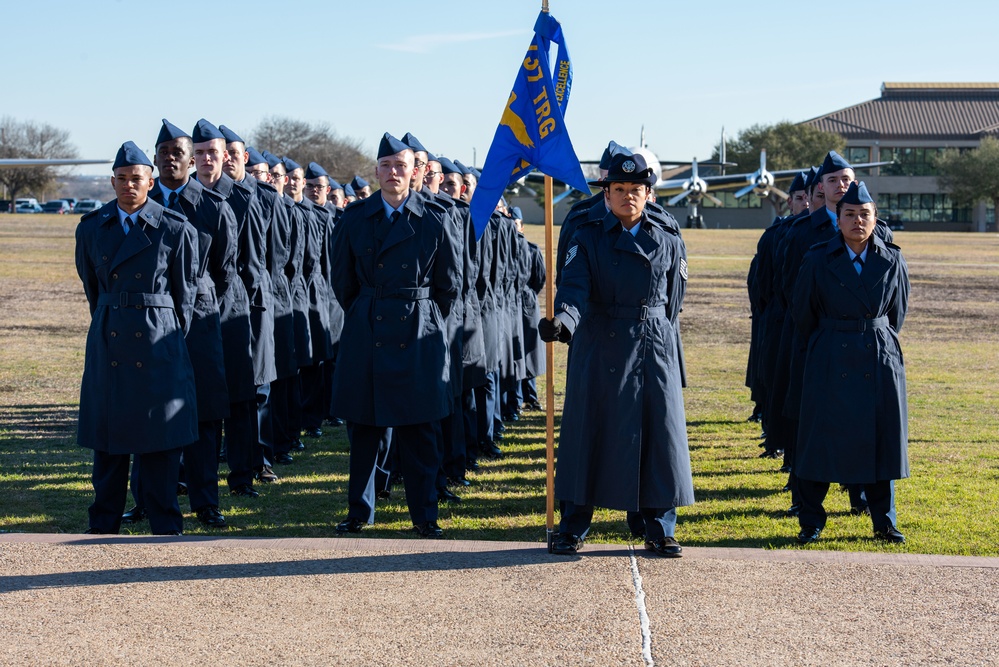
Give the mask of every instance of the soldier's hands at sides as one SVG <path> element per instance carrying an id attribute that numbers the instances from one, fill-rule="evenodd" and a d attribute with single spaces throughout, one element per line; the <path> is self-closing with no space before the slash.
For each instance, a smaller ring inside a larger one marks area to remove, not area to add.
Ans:
<path id="1" fill-rule="evenodd" d="M 557 342 L 555 341 L 568 342 L 571 338 L 571 333 L 565 328 L 560 320 L 556 318 L 549 319 L 545 318 L 541 318 L 538 325 L 539 336 L 545 342 Z"/>

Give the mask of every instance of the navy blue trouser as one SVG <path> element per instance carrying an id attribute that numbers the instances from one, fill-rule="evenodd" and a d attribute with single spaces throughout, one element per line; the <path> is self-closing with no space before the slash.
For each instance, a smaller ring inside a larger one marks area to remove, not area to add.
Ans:
<path id="1" fill-rule="evenodd" d="M 139 476 L 140 504 L 145 507 L 153 534 L 168 534 L 183 531 L 183 519 L 176 496 L 181 448 L 157 452 L 133 455 L 140 466 Z M 98 532 L 117 534 L 120 528 L 122 515 L 125 509 L 128 489 L 130 454 L 111 454 L 95 450 L 92 476 L 95 498 L 88 511 L 90 528 Z"/>
<path id="2" fill-rule="evenodd" d="M 288 378 L 277 379 L 270 384 L 270 408 L 273 449 L 273 455 L 289 453 L 293 442 L 298 438 L 298 434 L 292 432 L 291 427 L 289 407 L 291 384 L 298 384 L 297 374 Z"/>
<path id="3" fill-rule="evenodd" d="M 324 402 L 324 390 L 325 379 L 323 365 L 328 362 L 319 361 L 310 366 L 302 367 L 299 373 L 301 384 L 302 425 L 303 429 L 315 429 L 320 428 L 330 409 L 329 404 Z"/>
<path id="4" fill-rule="evenodd" d="M 195 512 L 206 506 L 219 506 L 218 486 L 218 463 L 217 448 L 218 422 L 214 421 L 198 422 L 198 440 L 182 448 L 179 468 L 178 481 L 186 482 L 191 510 Z M 135 507 L 145 508 L 142 500 L 143 484 L 141 472 L 142 464 L 140 457 L 134 456 L 132 464 L 130 483 Z"/>
<path id="5" fill-rule="evenodd" d="M 653 541 L 674 536 L 677 519 L 677 514 L 675 506 L 670 508 L 640 508 L 639 512 L 644 520 L 647 541 Z M 563 500 L 560 504 L 561 510 L 560 532 L 585 537 L 592 521 L 594 505 L 579 505 Z"/>
<path id="6" fill-rule="evenodd" d="M 465 477 L 466 455 L 463 408 L 461 396 L 453 400 L 453 409 L 452 414 L 440 420 L 440 445 L 441 465 L 438 477 L 438 486 L 447 486 L 447 478 L 458 479 Z"/>
<path id="7" fill-rule="evenodd" d="M 254 477 L 254 453 L 259 450 L 258 441 L 258 419 L 256 398 L 230 404 L 230 416 L 224 420 L 225 439 L 228 465 L 230 469 L 227 481 L 230 488 L 246 484 L 252 484 Z"/>
<path id="8" fill-rule="evenodd" d="M 475 406 L 477 421 L 478 442 L 495 442 L 494 417 L 497 407 L 497 390 L 496 386 L 498 375 L 498 371 L 486 373 L 486 383 L 474 389 Z"/>
<path id="9" fill-rule="evenodd" d="M 519 413 L 523 400 L 521 381 L 514 378 L 508 378 L 502 381 L 503 390 L 501 394 L 502 398 L 501 413 L 505 416 Z"/>
<path id="10" fill-rule="evenodd" d="M 861 485 L 870 510 L 874 531 L 882 531 L 895 526 L 897 517 L 895 509 L 893 481 L 879 481 L 875 483 Z M 808 480 L 799 477 L 797 481 L 801 506 L 799 517 L 800 527 L 813 527 L 821 529 L 825 527 L 827 515 L 822 505 L 831 483 Z"/>
<path id="11" fill-rule="evenodd" d="M 253 454 L 253 470 L 260 470 L 264 464 L 272 465 L 274 461 L 274 450 L 273 408 L 271 401 L 271 384 L 256 386 L 257 434 L 257 442 Z"/>
<path id="12" fill-rule="evenodd" d="M 467 465 L 469 460 L 473 460 L 477 458 L 478 454 L 478 423 L 476 405 L 475 389 L 468 389 L 463 391 L 460 399 L 463 423 L 464 451 Z"/>
<path id="13" fill-rule="evenodd" d="M 432 422 L 391 427 L 371 426 L 348 421 L 346 425 L 350 448 L 348 491 L 349 517 L 370 523 L 374 522 L 375 474 L 379 451 L 387 447 L 390 433 L 398 453 L 399 470 L 403 475 L 407 501 L 413 525 L 438 520 L 436 478 L 440 465 L 435 428 Z"/>
<path id="14" fill-rule="evenodd" d="M 536 378 L 533 377 L 529 378 L 525 378 L 522 382 L 522 389 L 523 403 L 530 404 L 539 403 L 539 399 L 537 389 Z"/>

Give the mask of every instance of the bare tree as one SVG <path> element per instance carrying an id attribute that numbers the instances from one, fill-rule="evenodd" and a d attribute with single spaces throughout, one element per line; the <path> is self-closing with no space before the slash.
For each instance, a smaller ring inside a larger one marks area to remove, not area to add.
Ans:
<path id="1" fill-rule="evenodd" d="M 78 157 L 77 149 L 69 140 L 69 132 L 46 124 L 40 124 L 30 121 L 21 122 L 6 116 L 0 119 L 0 158 L 8 159 L 25 158 L 48 159 Z M 13 200 L 21 193 L 41 194 L 49 189 L 61 171 L 55 167 L 35 167 L 19 169 L 0 169 L 0 184 L 6 191 L 8 197 Z"/>
<path id="2" fill-rule="evenodd" d="M 935 165 L 938 172 L 938 182 L 941 189 L 949 193 L 956 203 L 972 206 L 981 201 L 992 203 L 996 211 L 999 211 L 999 140 L 991 136 L 985 136 L 977 148 L 962 152 L 957 149 L 948 149 L 936 160 Z M 985 220 L 980 220 L 976 231 L 986 231 Z"/>
<path id="3" fill-rule="evenodd" d="M 276 155 L 287 156 L 304 166 L 313 161 L 319 164 L 335 179 L 341 182 L 348 182 L 357 173 L 367 178 L 373 171 L 375 162 L 364 149 L 361 141 L 350 137 L 340 136 L 327 122 L 311 123 L 286 117 L 272 116 L 264 119 L 251 134 L 251 145 L 260 150 L 268 150 Z"/>

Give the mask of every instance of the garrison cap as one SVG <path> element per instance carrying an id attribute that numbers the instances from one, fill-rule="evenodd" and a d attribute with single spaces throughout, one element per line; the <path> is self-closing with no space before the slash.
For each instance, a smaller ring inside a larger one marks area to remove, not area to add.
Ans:
<path id="1" fill-rule="evenodd" d="M 237 134 L 232 130 L 224 125 L 220 125 L 219 128 L 227 143 L 231 143 L 236 142 L 245 144 L 244 140 Z"/>
<path id="2" fill-rule="evenodd" d="M 453 160 L 454 164 L 458 169 L 462 175 L 473 175 L 470 169 L 458 160 Z"/>
<path id="3" fill-rule="evenodd" d="M 356 197 L 356 193 L 350 183 L 343 184 L 344 196 L 351 197 Z"/>
<path id="4" fill-rule="evenodd" d="M 191 135 L 182 130 L 168 121 L 167 119 L 163 118 L 161 128 L 156 140 L 156 145 L 175 139 L 183 137 L 191 138 Z"/>
<path id="5" fill-rule="evenodd" d="M 141 165 L 153 168 L 152 163 L 143 151 L 132 141 L 127 141 L 122 144 L 117 153 L 112 168 L 114 170 L 123 167 Z"/>
<path id="6" fill-rule="evenodd" d="M 639 153 L 634 154 L 621 153 L 612 156 L 606 179 L 588 182 L 591 186 L 606 187 L 616 182 L 621 183 L 638 183 L 652 187 L 658 180 L 653 168 L 649 167 L 644 156 Z"/>
<path id="7" fill-rule="evenodd" d="M 468 167 L 469 171 L 476 179 L 480 179 L 481 177 L 481 171 L 474 167 Z"/>
<path id="8" fill-rule="evenodd" d="M 367 181 L 361 177 L 357 175 L 355 175 L 349 184 L 355 189 L 360 190 L 369 185 Z M 393 155 L 394 153 L 389 154 Z"/>
<path id="9" fill-rule="evenodd" d="M 608 170 L 610 166 L 611 160 L 614 155 L 619 154 L 630 153 L 627 149 L 611 140 L 603 153 L 599 163 L 598 168 L 604 170 Z"/>
<path id="10" fill-rule="evenodd" d="M 402 138 L 402 143 L 403 143 L 415 152 L 428 152 L 426 148 L 422 144 L 412 133 L 407 132 Z"/>
<path id="11" fill-rule="evenodd" d="M 875 203 L 867 188 L 865 182 L 852 182 L 847 191 L 838 204 L 838 206 L 849 204 L 852 205 L 859 205 L 867 203 Z"/>
<path id="12" fill-rule="evenodd" d="M 439 161 L 438 157 L 428 151 L 428 162 L 439 162 Z"/>
<path id="13" fill-rule="evenodd" d="M 515 206 L 510 208 L 511 215 L 514 219 L 523 220 L 523 215 L 520 207 Z"/>
<path id="14" fill-rule="evenodd" d="M 192 133 L 192 139 L 194 143 L 201 143 L 217 139 L 221 139 L 225 140 L 225 137 L 218 128 L 203 118 L 197 122 Z"/>
<path id="15" fill-rule="evenodd" d="M 821 167 L 821 174 L 823 175 L 839 171 L 845 169 L 852 169 L 852 166 L 840 155 L 835 151 L 830 151 L 826 156 Z"/>
<path id="16" fill-rule="evenodd" d="M 394 137 L 388 133 L 385 133 L 380 142 L 377 155 L 378 159 L 394 155 L 406 150 L 412 150 L 407 144 Z"/>
<path id="17" fill-rule="evenodd" d="M 462 170 L 453 162 L 447 158 L 442 156 L 437 158 L 437 160 L 441 166 L 442 173 L 446 175 L 455 173 L 462 174 Z"/>
<path id="18" fill-rule="evenodd" d="M 792 193 L 798 191 L 805 191 L 805 180 L 807 176 L 807 172 L 800 172 L 796 174 L 788 190 L 788 193 Z"/>
<path id="19" fill-rule="evenodd" d="M 271 169 L 272 168 L 282 163 L 282 159 L 267 150 L 263 150 L 262 154 Z"/>
<path id="20" fill-rule="evenodd" d="M 246 147 L 246 151 L 249 156 L 247 165 L 268 164 L 270 167 L 269 161 L 267 158 L 253 147 Z"/>
<path id="21" fill-rule="evenodd" d="M 820 171 L 819 167 L 812 166 L 807 173 L 805 180 L 805 189 L 809 190 L 813 188 L 818 179 L 818 175 Z"/>
<path id="22" fill-rule="evenodd" d="M 344 187 L 337 181 L 331 177 L 327 175 L 328 179 L 331 190 L 344 190 Z"/>
<path id="23" fill-rule="evenodd" d="M 305 179 L 316 179 L 325 176 L 329 180 L 329 175 L 322 166 L 315 162 L 309 162 L 305 171 Z"/>
<path id="24" fill-rule="evenodd" d="M 301 169 L 301 166 L 291 158 L 286 156 L 282 160 L 285 167 L 287 174 L 297 169 Z"/>

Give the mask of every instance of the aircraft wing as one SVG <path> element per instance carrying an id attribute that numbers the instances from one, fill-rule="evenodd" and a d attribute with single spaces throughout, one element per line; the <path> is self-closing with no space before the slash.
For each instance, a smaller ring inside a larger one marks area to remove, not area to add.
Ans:
<path id="1" fill-rule="evenodd" d="M 49 166 L 66 166 L 77 165 L 108 164 L 113 160 L 62 159 L 0 159 L 0 168 L 23 168 Z"/>
<path id="2" fill-rule="evenodd" d="M 700 177 L 708 186 L 708 190 L 720 190 L 747 185 L 756 172 L 748 173 L 707 176 Z M 656 187 L 657 192 L 661 194 L 677 194 L 683 190 L 682 185 L 689 179 L 683 178 L 662 180 Z M 805 171 L 810 167 L 803 169 L 795 169 L 771 171 L 775 181 L 784 180 L 792 180 L 797 173 Z M 858 169 L 889 165 L 892 161 L 862 163 L 853 165 L 854 169 Z"/>

